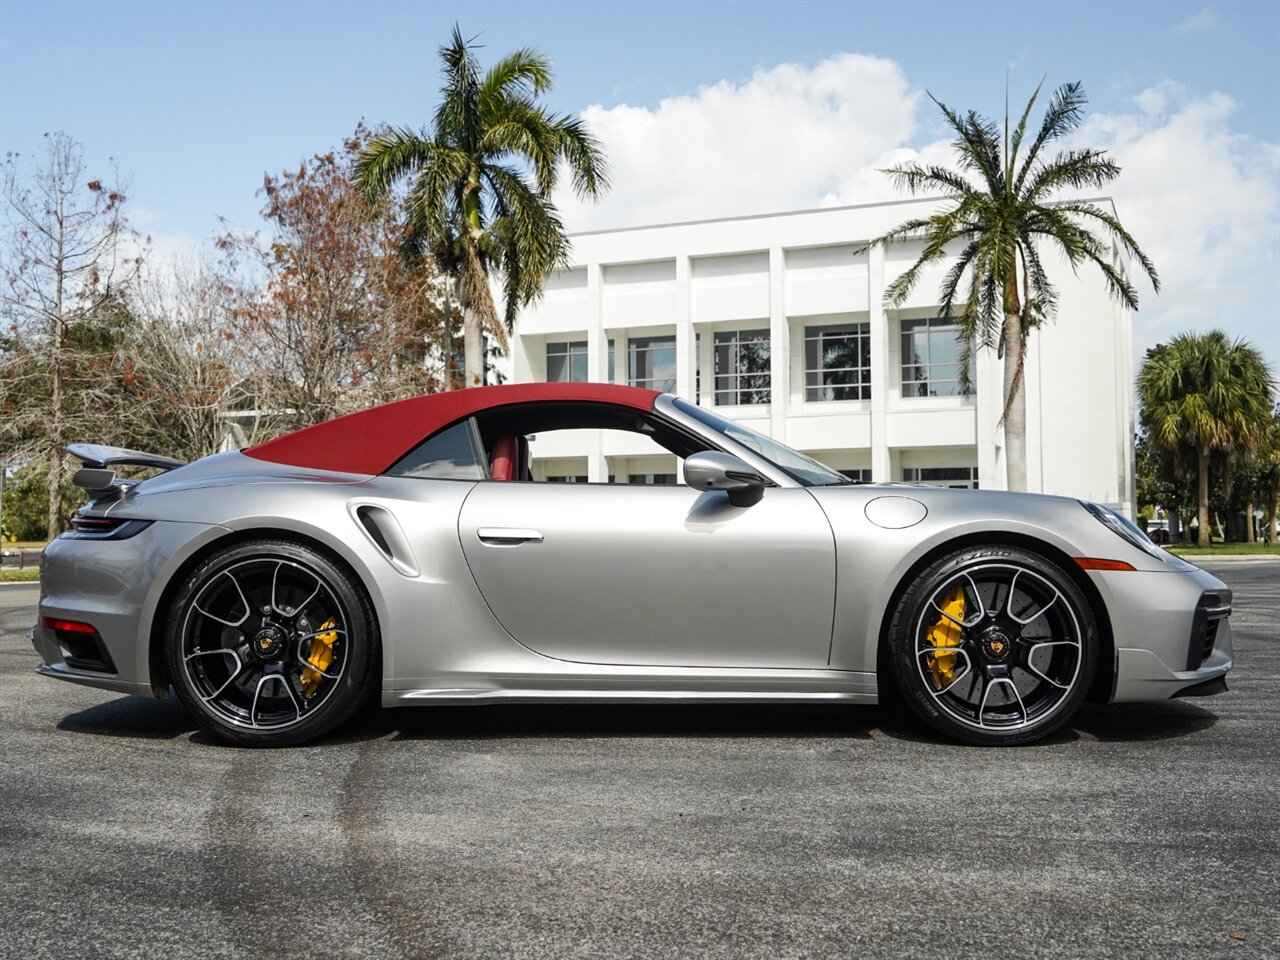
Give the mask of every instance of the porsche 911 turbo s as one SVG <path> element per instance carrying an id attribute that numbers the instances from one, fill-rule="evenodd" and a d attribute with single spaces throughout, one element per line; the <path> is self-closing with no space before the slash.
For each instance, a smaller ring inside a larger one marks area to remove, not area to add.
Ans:
<path id="1" fill-rule="evenodd" d="M 469 389 L 399 401 L 191 463 L 93 444 L 68 448 L 84 465 L 75 478 L 92 499 L 43 553 L 39 618 L 31 636 L 48 676 L 129 694 L 165 697 L 171 687 L 201 725 L 235 744 L 280 746 L 308 741 L 339 725 L 377 693 L 383 706 L 511 702 L 836 701 L 871 704 L 890 687 L 924 722 L 954 740 L 997 746 L 1035 741 L 1067 721 L 1087 697 L 1109 703 L 1220 693 L 1232 663 L 1230 589 L 1208 573 L 1156 547 L 1127 519 L 1105 506 L 1066 497 L 855 482 L 778 442 L 670 394 L 605 384 L 549 383 Z M 532 482 L 530 443 L 566 430 L 614 431 L 644 439 L 682 460 L 683 485 Z M 139 483 L 117 477 L 120 464 L 164 471 Z"/>

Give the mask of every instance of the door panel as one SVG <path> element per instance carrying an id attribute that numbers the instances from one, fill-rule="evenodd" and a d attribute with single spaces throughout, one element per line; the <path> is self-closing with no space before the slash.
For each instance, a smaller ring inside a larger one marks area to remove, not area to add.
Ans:
<path id="1" fill-rule="evenodd" d="M 759 503 L 745 509 L 731 506 L 723 492 L 700 492 L 684 486 L 650 486 L 481 482 L 474 487 L 460 513 L 459 534 L 471 572 L 500 624 L 522 644 L 546 656 L 581 662 L 641 665 L 822 668 L 828 663 L 833 613 L 835 568 L 833 536 L 824 514 L 805 489 L 769 488 Z"/>

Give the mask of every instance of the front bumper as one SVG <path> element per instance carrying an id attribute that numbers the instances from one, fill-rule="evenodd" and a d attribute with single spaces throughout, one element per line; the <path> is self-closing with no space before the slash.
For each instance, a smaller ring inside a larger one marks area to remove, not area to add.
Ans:
<path id="1" fill-rule="evenodd" d="M 198 523 L 159 521 L 126 540 L 53 539 L 41 557 L 41 592 L 37 624 L 30 632 L 31 642 L 44 663 L 36 671 L 41 675 L 113 691 L 142 696 L 165 695 L 153 685 L 150 642 L 152 621 L 165 588 L 185 560 L 204 544 L 226 532 L 224 528 Z M 40 625 L 46 617 L 90 624 L 97 632 L 104 655 L 100 667 L 85 666 L 51 628 Z"/>
<path id="2" fill-rule="evenodd" d="M 1107 604 L 1116 648 L 1115 675 L 1111 702 L 1136 702 L 1168 699 L 1198 688 L 1206 693 L 1225 691 L 1225 685 L 1211 682 L 1222 679 L 1233 666 L 1233 646 L 1229 619 L 1232 597 L 1230 588 L 1205 571 L 1187 564 L 1187 568 L 1160 572 L 1093 572 L 1092 577 Z"/>

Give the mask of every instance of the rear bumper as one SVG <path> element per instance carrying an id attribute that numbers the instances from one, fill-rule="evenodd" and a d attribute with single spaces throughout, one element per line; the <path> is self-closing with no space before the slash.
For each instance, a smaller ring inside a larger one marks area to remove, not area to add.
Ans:
<path id="1" fill-rule="evenodd" d="M 1233 666 L 1233 650 L 1230 623 L 1231 589 L 1210 574 L 1198 568 L 1165 572 L 1095 572 L 1092 577 L 1108 605 L 1116 648 L 1115 681 L 1110 702 L 1137 702 L 1169 699 L 1199 688 L 1203 695 L 1225 691 L 1225 684 L 1217 684 Z"/>
<path id="2" fill-rule="evenodd" d="M 149 682 L 144 683 L 123 679 L 117 674 L 95 671 L 78 670 L 67 665 L 57 641 L 50 636 L 50 631 L 38 626 L 31 630 L 29 636 L 36 651 L 44 662 L 34 670 L 39 675 L 131 695 L 150 696 L 154 694 Z"/>
<path id="3" fill-rule="evenodd" d="M 136 536 L 123 540 L 53 539 L 41 557 L 41 592 L 37 622 L 29 636 L 43 663 L 36 671 L 41 675 L 108 690 L 141 696 L 164 695 L 166 691 L 152 685 L 150 638 L 152 621 L 166 584 L 195 549 L 225 530 L 205 524 L 163 521 L 152 524 Z M 53 631 L 41 625 L 43 618 L 63 619 L 91 625 L 100 637 L 103 665 L 100 669 L 85 668 Z"/>

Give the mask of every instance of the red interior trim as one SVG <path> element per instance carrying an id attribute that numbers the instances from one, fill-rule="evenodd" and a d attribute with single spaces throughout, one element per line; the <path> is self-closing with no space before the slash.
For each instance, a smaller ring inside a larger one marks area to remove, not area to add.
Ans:
<path id="1" fill-rule="evenodd" d="M 517 444 L 515 436 L 507 435 L 498 439 L 494 445 L 494 450 L 491 467 L 491 479 L 499 481 L 510 481 L 515 479 L 515 464 L 517 453 Z"/>
<path id="2" fill-rule="evenodd" d="M 510 404 L 546 401 L 578 401 L 608 403 L 649 411 L 660 393 L 633 387 L 598 383 L 533 383 L 464 389 L 413 398 L 361 411 L 297 431 L 241 451 L 252 458 L 300 467 L 364 475 L 382 474 L 417 444 L 447 425 L 481 411 Z"/>

